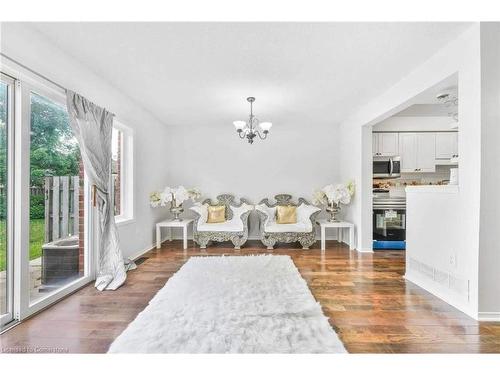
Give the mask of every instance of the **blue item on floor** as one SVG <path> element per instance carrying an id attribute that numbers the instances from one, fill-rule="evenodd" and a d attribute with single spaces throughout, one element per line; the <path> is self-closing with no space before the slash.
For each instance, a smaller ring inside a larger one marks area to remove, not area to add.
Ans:
<path id="1" fill-rule="evenodd" d="M 374 240 L 373 243 L 373 250 L 384 250 L 388 249 L 395 250 L 405 250 L 406 248 L 406 242 L 404 241 L 378 241 Z"/>

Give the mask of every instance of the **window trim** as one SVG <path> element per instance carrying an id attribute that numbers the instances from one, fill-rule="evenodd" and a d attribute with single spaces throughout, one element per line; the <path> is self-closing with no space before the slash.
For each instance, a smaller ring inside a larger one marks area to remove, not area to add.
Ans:
<path id="1" fill-rule="evenodd" d="M 122 132 L 121 142 L 120 179 L 120 202 L 121 214 L 115 216 L 115 222 L 117 226 L 121 226 L 135 222 L 134 191 L 134 133 L 133 129 L 127 126 L 119 120 L 115 118 L 113 122 L 113 127 Z"/>
<path id="2" fill-rule="evenodd" d="M 7 119 L 5 133 L 6 131 L 6 156 L 7 178 L 5 182 L 6 202 L 5 232 L 6 236 L 5 261 L 5 269 L 6 275 L 4 287 L 5 287 L 5 296 L 6 310 L 3 314 L 0 310 L 0 331 L 5 328 L 15 320 L 14 287 L 15 282 L 14 275 L 14 258 L 15 254 L 14 247 L 15 238 L 14 227 L 14 208 L 15 190 L 14 177 L 15 163 L 14 165 L 15 139 L 15 130 L 17 117 L 16 110 L 16 100 L 18 100 L 18 91 L 19 84 L 16 79 L 4 73 L 0 72 L 0 82 L 7 84 Z"/>

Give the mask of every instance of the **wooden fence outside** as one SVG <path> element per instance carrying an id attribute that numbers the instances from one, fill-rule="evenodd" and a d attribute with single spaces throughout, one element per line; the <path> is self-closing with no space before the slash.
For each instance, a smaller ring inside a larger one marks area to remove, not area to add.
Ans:
<path id="1" fill-rule="evenodd" d="M 79 235 L 79 176 L 54 176 L 45 178 L 45 243 L 70 236 Z"/>
<path id="2" fill-rule="evenodd" d="M 44 188 L 42 187 L 41 187 L 34 186 L 30 187 L 30 194 L 33 195 L 43 195 L 44 193 Z M 0 185 L 0 195 L 4 195 L 5 193 L 5 187 L 4 185 Z"/>

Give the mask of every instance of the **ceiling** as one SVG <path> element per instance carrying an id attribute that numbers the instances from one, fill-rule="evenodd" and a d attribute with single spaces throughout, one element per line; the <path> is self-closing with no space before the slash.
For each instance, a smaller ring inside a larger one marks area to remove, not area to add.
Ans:
<path id="1" fill-rule="evenodd" d="M 406 109 L 394 115 L 394 116 L 399 117 L 449 117 L 449 113 L 450 113 L 452 109 L 442 104 L 414 104 Z"/>
<path id="2" fill-rule="evenodd" d="M 235 119 L 245 119 L 249 110 L 245 97 L 255 95 L 254 112 L 262 120 L 272 121 L 275 126 L 327 126 L 339 123 L 359 107 L 389 88 L 468 27 L 467 23 L 439 23 L 38 23 L 30 24 L 44 34 L 55 44 L 147 109 L 168 126 L 184 127 L 191 126 L 229 127 Z"/>
<path id="3" fill-rule="evenodd" d="M 458 105 L 449 105 L 443 103 L 437 99 L 438 94 L 447 93 L 454 97 L 458 97 L 458 74 L 450 76 L 418 95 L 411 101 L 412 105 L 398 113 L 394 116 L 403 117 L 409 116 L 413 117 L 424 116 L 422 117 L 432 116 L 449 117 L 451 113 L 458 113 Z"/>

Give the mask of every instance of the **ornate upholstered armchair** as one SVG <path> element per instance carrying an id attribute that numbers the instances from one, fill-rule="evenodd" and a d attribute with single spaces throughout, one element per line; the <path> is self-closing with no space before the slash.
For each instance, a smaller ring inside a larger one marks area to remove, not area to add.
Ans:
<path id="1" fill-rule="evenodd" d="M 206 199 L 200 204 L 190 208 L 196 215 L 193 226 L 193 239 L 201 248 L 205 248 L 212 241 L 218 242 L 231 241 L 235 249 L 239 249 L 248 240 L 248 217 L 254 206 L 241 197 L 239 205 L 234 200 L 234 196 L 229 194 L 222 194 L 217 196 L 217 201 L 214 202 L 210 199 Z M 208 216 L 208 206 L 225 206 L 225 221 L 214 223 L 207 222 Z"/>
<path id="2" fill-rule="evenodd" d="M 276 203 L 271 204 L 267 198 L 263 199 L 255 208 L 258 213 L 260 220 L 259 229 L 262 243 L 269 249 L 273 249 L 276 243 L 289 243 L 298 242 L 302 245 L 303 249 L 307 249 L 315 243 L 316 239 L 314 225 L 315 220 L 321 209 L 308 203 L 304 198 L 299 198 L 298 203 L 294 203 L 290 194 L 280 194 L 275 196 Z M 296 206 L 296 223 L 282 224 L 278 223 L 276 219 L 276 211 L 278 206 Z"/>

